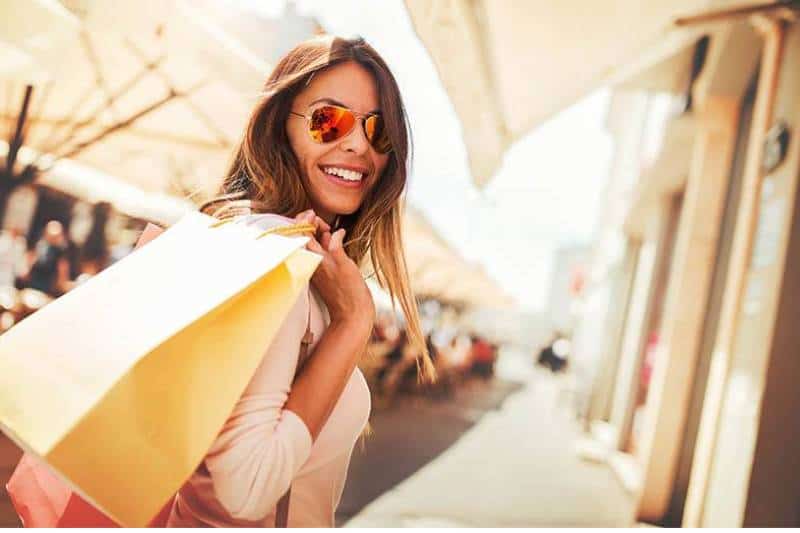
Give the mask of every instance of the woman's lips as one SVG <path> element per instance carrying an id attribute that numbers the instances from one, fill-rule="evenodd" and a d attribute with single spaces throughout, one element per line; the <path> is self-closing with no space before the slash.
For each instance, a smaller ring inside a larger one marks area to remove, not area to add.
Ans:
<path id="1" fill-rule="evenodd" d="M 320 172 L 330 181 L 339 186 L 348 188 L 355 189 L 361 188 L 366 179 L 365 175 L 361 180 L 355 181 L 346 180 L 336 175 L 330 174 L 320 169 Z"/>

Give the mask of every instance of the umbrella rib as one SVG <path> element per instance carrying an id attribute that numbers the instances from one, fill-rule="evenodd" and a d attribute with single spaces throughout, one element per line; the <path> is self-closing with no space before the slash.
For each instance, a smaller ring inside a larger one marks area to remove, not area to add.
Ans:
<path id="1" fill-rule="evenodd" d="M 68 112 L 68 116 L 76 116 L 97 87 L 91 87 L 81 95 L 80 95 L 70 111 Z M 42 144 L 43 147 L 50 147 L 50 141 L 55 138 L 62 126 L 58 123 L 54 123 L 49 135 L 46 136 Z M 67 142 L 70 138 L 69 133 L 66 137 L 62 137 L 62 142 Z M 85 31 L 85 29 L 81 31 Z"/>
<path id="2" fill-rule="evenodd" d="M 15 130 L 8 148 L 6 159 L 6 172 L 9 177 L 13 175 L 13 169 L 19 149 L 22 146 L 24 137 L 24 129 L 28 113 L 33 87 L 32 85 L 27 85 L 25 91 L 20 111 L 18 116 Z"/>
<path id="3" fill-rule="evenodd" d="M 217 137 L 217 140 L 223 148 L 231 146 L 232 142 L 222 129 L 216 124 L 214 120 L 210 117 L 201 109 L 189 99 L 185 99 L 185 103 L 197 116 L 211 132 L 211 133 Z M 162 81 L 167 88 L 172 91 L 176 90 L 169 76 L 158 68 L 154 68 L 154 72 Z M 145 60 L 144 54 L 137 48 L 133 42 L 126 38 L 125 42 L 134 54 L 141 60 Z"/>
<path id="4" fill-rule="evenodd" d="M 101 105 L 90 113 L 89 118 L 76 122 L 71 122 L 72 126 L 65 136 L 57 143 L 51 143 L 53 135 L 47 138 L 43 146 L 47 146 L 45 151 L 50 151 L 56 144 L 63 145 L 73 139 L 76 133 L 95 122 L 96 115 L 103 111 L 111 104 L 127 94 L 152 70 L 156 69 L 158 65 L 164 61 L 165 57 L 162 55 L 155 60 L 145 64 L 144 69 L 133 77 L 115 93 L 111 97 L 105 106 Z"/>
<path id="5" fill-rule="evenodd" d="M 12 134 L 13 115 L 11 111 L 13 95 L 15 86 L 12 81 L 8 80 L 6 83 L 6 96 L 4 110 L 4 120 L 6 128 L 4 136 L 10 143 Z"/>
<path id="6" fill-rule="evenodd" d="M 193 92 L 206 83 L 203 80 L 186 91 L 181 93 L 173 90 L 166 96 L 123 120 L 105 129 L 89 139 L 80 143 L 65 153 L 55 156 L 59 159 L 73 157 L 88 147 L 120 129 L 130 125 L 137 120 L 161 107 L 176 98 L 182 98 Z"/>
<path id="7" fill-rule="evenodd" d="M 105 107 L 112 115 L 112 121 L 117 119 L 113 103 L 114 103 L 111 92 L 107 85 L 105 77 L 100 66 L 100 62 L 90 38 L 88 32 L 85 31 L 81 33 L 81 40 L 90 63 L 95 74 L 95 83 L 105 95 Z"/>
<path id="8" fill-rule="evenodd" d="M 24 137 L 27 138 L 29 130 L 33 124 L 39 122 L 45 106 L 53 86 L 53 82 L 49 81 L 45 83 L 41 93 L 35 104 L 35 109 L 32 109 L 31 115 L 25 126 Z"/>
<path id="9" fill-rule="evenodd" d="M 170 143 L 174 143 L 205 150 L 217 150 L 221 147 L 214 140 L 202 140 L 177 134 L 173 134 L 162 131 L 147 129 L 138 129 L 132 128 L 125 133 L 130 135 L 161 142 Z M 62 126 L 67 125 L 67 126 L 75 124 L 67 119 L 46 118 L 38 118 L 37 123 L 41 125 L 48 125 L 56 123 Z M 9 114 L 0 112 L 0 121 L 4 121 L 13 120 L 17 115 L 9 116 Z M 41 147 L 41 142 L 36 145 Z M 48 153 L 43 150 L 42 154 Z"/>

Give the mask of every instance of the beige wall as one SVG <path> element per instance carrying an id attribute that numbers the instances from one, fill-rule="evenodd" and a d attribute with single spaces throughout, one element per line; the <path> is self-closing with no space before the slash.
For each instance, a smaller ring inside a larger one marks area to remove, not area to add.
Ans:
<path id="1" fill-rule="evenodd" d="M 659 521 L 666 511 L 672 489 L 700 339 L 717 244 L 718 233 L 729 173 L 736 130 L 737 102 L 708 99 L 698 119 L 698 131 L 694 152 L 694 159 L 686 187 L 684 206 L 678 231 L 677 243 L 668 283 L 667 298 L 660 328 L 660 343 L 647 402 L 643 445 L 639 460 L 644 468 L 644 481 L 639 510 L 640 519 Z"/>
<path id="2" fill-rule="evenodd" d="M 758 199 L 758 209 L 749 263 L 741 298 L 720 411 L 701 523 L 707 526 L 774 525 L 799 525 L 798 506 L 800 495 L 798 448 L 800 436 L 797 415 L 800 406 L 797 379 L 800 374 L 797 295 L 798 291 L 798 259 L 800 252 L 797 195 L 798 169 L 800 165 L 800 144 L 797 137 L 800 115 L 800 29 L 796 24 L 787 31 L 780 67 L 771 124 L 780 119 L 786 120 L 794 134 L 786 161 L 771 174 L 763 178 Z"/>
<path id="3" fill-rule="evenodd" d="M 738 43 L 730 39 L 728 31 L 712 37 L 706 65 L 694 87 L 695 105 L 693 112 L 697 129 L 674 257 L 671 268 L 664 312 L 660 327 L 661 337 L 646 408 L 643 445 L 638 459 L 643 468 L 643 486 L 639 508 L 639 519 L 658 522 L 666 514 L 672 494 L 679 460 L 707 307 L 722 215 L 731 170 L 736 139 L 740 102 L 746 90 L 747 76 L 730 77 L 727 71 L 731 69 L 751 69 L 755 58 L 743 64 Z"/>

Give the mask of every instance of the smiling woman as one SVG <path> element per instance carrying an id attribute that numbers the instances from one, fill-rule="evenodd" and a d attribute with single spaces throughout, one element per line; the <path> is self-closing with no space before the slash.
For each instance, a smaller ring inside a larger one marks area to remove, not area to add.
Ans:
<path id="1" fill-rule="evenodd" d="M 265 229 L 298 221 L 313 224 L 317 231 L 306 246 L 323 257 L 308 289 L 296 303 L 204 461 L 178 493 L 168 523 L 172 526 L 255 526 L 332 527 L 353 447 L 366 424 L 370 409 L 369 390 L 357 366 L 373 327 L 375 308 L 360 268 L 369 259 L 378 281 L 403 308 L 411 341 L 419 348 L 418 369 L 431 380 L 434 374 L 408 280 L 400 230 L 402 196 L 405 191 L 409 153 L 409 128 L 396 81 L 377 52 L 361 39 L 350 40 L 324 36 L 299 44 L 280 61 L 266 83 L 218 196 L 200 210 Z"/>
<path id="2" fill-rule="evenodd" d="M 331 223 L 337 214 L 352 214 L 358 210 L 367 194 L 373 189 L 385 170 L 390 157 L 389 153 L 378 151 L 374 145 L 385 146 L 391 142 L 380 139 L 374 132 L 386 132 L 382 125 L 378 88 L 370 71 L 355 61 L 345 61 L 315 75 L 308 87 L 297 96 L 286 128 L 292 149 L 298 160 L 312 206 L 321 217 Z M 361 127 L 354 127 L 359 121 Z"/>

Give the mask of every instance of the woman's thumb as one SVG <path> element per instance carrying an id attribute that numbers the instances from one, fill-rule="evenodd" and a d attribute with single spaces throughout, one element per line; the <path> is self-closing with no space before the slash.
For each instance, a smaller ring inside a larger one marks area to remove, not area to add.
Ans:
<path id="1" fill-rule="evenodd" d="M 343 253 L 343 242 L 345 234 L 345 230 L 343 228 L 334 232 L 330 239 L 329 252 L 332 253 Z"/>

